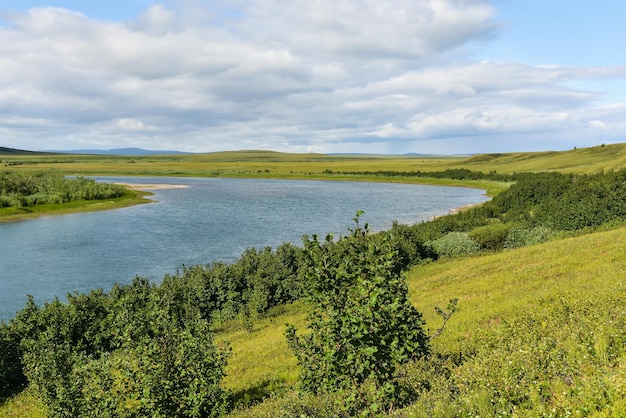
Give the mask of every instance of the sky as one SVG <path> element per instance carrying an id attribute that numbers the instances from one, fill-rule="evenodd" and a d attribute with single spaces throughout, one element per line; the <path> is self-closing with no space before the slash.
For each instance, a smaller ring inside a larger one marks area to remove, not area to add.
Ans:
<path id="1" fill-rule="evenodd" d="M 166 0 L 159 3 L 148 0 L 69 1 L 1 0 L 0 5 L 0 146 L 32 150 L 114 149 L 132 147 L 193 152 L 259 149 L 290 152 L 406 154 L 410 153 L 443 154 L 560 150 L 626 141 L 626 55 L 622 44 L 626 37 L 626 3 L 622 0 L 327 0 Z"/>

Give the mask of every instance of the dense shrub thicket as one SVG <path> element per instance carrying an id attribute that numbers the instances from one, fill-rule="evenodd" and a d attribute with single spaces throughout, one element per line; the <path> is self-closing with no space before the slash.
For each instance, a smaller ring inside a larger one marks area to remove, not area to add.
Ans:
<path id="1" fill-rule="evenodd" d="M 443 216 L 430 221 L 404 228 L 402 241 L 420 242 L 426 244 L 434 253 L 433 259 L 439 256 L 455 256 L 483 250 L 499 250 L 505 248 L 515 248 L 545 241 L 560 231 L 569 232 L 598 227 L 609 222 L 626 220 L 626 170 L 584 175 L 549 173 L 525 173 L 510 175 L 516 181 L 512 186 L 484 204 L 459 213 Z"/>
<path id="2" fill-rule="evenodd" d="M 68 295 L 67 304 L 56 300 L 38 308 L 31 299 L 10 323 L 1 329 L 3 339 L 10 341 L 10 352 L 2 358 L 11 373 L 3 383 L 4 391 L 29 382 L 44 402 L 52 416 L 64 417 L 85 416 L 218 416 L 226 410 L 228 398 L 220 386 L 228 353 L 213 346 L 210 324 L 188 305 L 185 317 L 181 318 L 175 294 L 166 291 L 138 277 L 129 285 L 114 287 L 108 294 L 98 290 L 88 294 Z"/>
<path id="3" fill-rule="evenodd" d="M 54 301 L 38 307 L 32 300 L 8 323 L 0 324 L 0 398 L 31 384 L 54 416 L 92 415 L 129 416 L 197 416 L 220 415 L 229 409 L 229 396 L 220 386 L 229 350 L 216 348 L 211 332 L 226 320 L 240 318 L 247 325 L 252 318 L 266 314 L 271 308 L 315 293 L 319 299 L 319 323 L 312 322 L 312 340 L 296 338 L 294 331 L 289 337 L 304 369 L 302 386 L 314 392 L 345 388 L 370 381 L 371 394 L 351 392 L 353 408 L 371 408 L 355 401 L 357 395 L 369 399 L 392 399 L 398 387 L 391 384 L 394 367 L 412 356 L 419 357 L 428 351 L 421 329 L 421 317 L 407 305 L 405 288 L 399 272 L 425 260 L 524 246 L 544 241 L 558 233 L 593 228 L 626 220 L 626 170 L 588 175 L 566 175 L 555 173 L 517 174 L 505 177 L 516 182 L 489 202 L 475 208 L 414 225 L 395 225 L 388 231 L 366 235 L 357 227 L 356 233 L 337 241 L 304 240 L 304 249 L 287 243 L 275 249 L 247 249 L 235 264 L 216 263 L 182 268 L 178 273 L 166 276 L 159 286 L 137 277 L 131 284 L 115 286 L 111 291 L 69 295 L 66 302 Z M 1 174 L 0 193 L 33 196 L 43 190 L 63 190 L 74 198 L 100 196 L 95 183 L 85 179 L 67 180 L 59 176 Z M 382 314 L 388 318 L 403 318 L 397 323 L 414 324 L 403 334 L 388 336 L 378 322 Z M 359 339 L 373 329 L 388 348 L 371 347 Z M 345 360 L 344 376 L 334 379 L 337 364 L 324 363 L 336 354 Z M 373 364 L 378 355 L 385 359 L 385 368 L 373 372 L 363 365 Z M 337 352 L 331 351 L 333 336 L 342 339 Z M 346 311 L 361 322 L 341 322 Z M 37 181 L 59 186 L 37 189 Z M 454 172 L 451 176 L 473 176 L 472 172 Z"/>
<path id="4" fill-rule="evenodd" d="M 121 186 L 107 183 L 98 183 L 94 180 L 81 177 L 73 178 L 66 178 L 62 174 L 47 172 L 30 173 L 8 172 L 0 172 L 0 207 L 25 207 L 44 204 L 53 204 L 81 200 L 97 200 L 113 198 L 122 196 L 124 190 Z"/>

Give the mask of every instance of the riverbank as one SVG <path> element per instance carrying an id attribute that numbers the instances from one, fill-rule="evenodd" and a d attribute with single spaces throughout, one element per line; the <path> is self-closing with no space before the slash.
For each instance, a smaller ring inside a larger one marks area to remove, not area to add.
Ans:
<path id="1" fill-rule="evenodd" d="M 118 209 L 131 206 L 153 202 L 148 196 L 154 195 L 146 190 L 140 189 L 126 188 L 124 194 L 120 197 L 112 199 L 102 200 L 85 200 L 56 204 L 39 205 L 17 208 L 13 207 L 7 208 L 0 208 L 0 223 L 17 222 L 36 218 L 44 216 L 52 216 L 76 213 L 91 212 Z"/>

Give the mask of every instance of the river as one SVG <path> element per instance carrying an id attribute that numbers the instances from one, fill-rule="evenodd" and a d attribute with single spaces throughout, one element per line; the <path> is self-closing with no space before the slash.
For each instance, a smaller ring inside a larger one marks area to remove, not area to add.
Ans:
<path id="1" fill-rule="evenodd" d="M 27 294 L 33 295 L 36 303 L 40 304 L 58 297 L 64 299 L 68 292 L 85 292 L 98 288 L 109 289 L 115 282 L 128 283 L 137 275 L 158 282 L 165 274 L 174 273 L 184 265 L 206 264 L 215 261 L 234 262 L 246 248 L 276 247 L 285 241 L 300 244 L 303 235 L 335 233 L 346 233 L 357 210 L 364 210 L 363 221 L 369 223 L 372 230 L 389 229 L 394 219 L 401 223 L 412 224 L 445 213 L 454 208 L 488 200 L 481 189 L 382 183 L 315 181 L 198 178 L 106 177 L 97 181 L 185 186 L 152 189 L 154 203 L 109 211 L 43 217 L 31 220 L 0 225 L 0 320 L 9 320 L 24 306 Z"/>

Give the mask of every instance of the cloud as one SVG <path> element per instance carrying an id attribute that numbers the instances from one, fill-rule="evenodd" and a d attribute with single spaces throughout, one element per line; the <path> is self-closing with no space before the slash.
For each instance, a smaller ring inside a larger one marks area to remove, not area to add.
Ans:
<path id="1" fill-rule="evenodd" d="M 466 45 L 490 39 L 498 29 L 494 11 L 485 0 L 376 1 L 372 0 L 320 0 L 313 2 L 284 2 L 275 0 L 213 1 L 210 8 L 199 2 L 174 2 L 151 6 L 130 22 L 93 20 L 75 11 L 57 8 L 40 8 L 7 15 L 8 26 L 0 27 L 0 141 L 5 146 L 38 149 L 75 148 L 90 144 L 106 147 L 140 146 L 195 151 L 215 151 L 224 149 L 265 148 L 287 151 L 360 152 L 425 152 L 446 148 L 514 149 L 511 138 L 529 142 L 551 136 L 564 143 L 569 135 L 609 142 L 623 133 L 623 106 L 597 106 L 601 93 L 570 87 L 577 80 L 626 79 L 626 68 L 575 68 L 536 66 L 512 62 L 472 61 Z"/>

